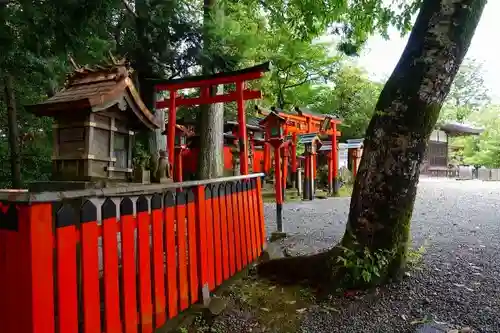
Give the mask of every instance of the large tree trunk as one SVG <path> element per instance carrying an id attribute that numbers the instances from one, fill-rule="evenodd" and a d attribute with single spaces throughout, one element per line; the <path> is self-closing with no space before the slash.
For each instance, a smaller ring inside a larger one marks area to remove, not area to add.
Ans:
<path id="1" fill-rule="evenodd" d="M 17 116 L 17 112 L 15 94 L 13 83 L 13 79 L 11 75 L 7 73 L 4 78 L 4 85 L 6 102 L 7 106 L 9 139 L 11 174 L 12 188 L 18 189 L 22 187 L 21 170 L 21 165 L 19 148 Z"/>
<path id="2" fill-rule="evenodd" d="M 199 116 L 200 144 L 200 148 L 198 170 L 198 179 L 204 179 L 216 178 L 223 176 L 223 133 L 224 109 L 222 103 L 202 106 Z M 204 74 L 211 74 L 213 70 L 210 62 L 211 56 L 211 44 L 213 36 L 211 32 L 216 14 L 216 0 L 204 0 L 204 42 L 205 54 L 203 68 Z M 223 86 L 211 88 L 210 94 L 223 93 Z"/>
<path id="3" fill-rule="evenodd" d="M 342 241 L 344 246 L 352 246 L 355 238 L 361 248 L 366 247 L 372 251 L 387 250 L 392 253 L 388 271 L 389 275 L 399 272 L 404 265 L 408 246 L 410 225 L 420 172 L 420 167 L 430 135 L 437 121 L 441 107 L 450 90 L 451 85 L 467 51 L 487 0 L 424 0 L 416 22 L 400 60 L 380 95 L 375 111 L 365 136 L 363 155 L 354 186 L 346 232 Z"/>
<path id="4" fill-rule="evenodd" d="M 137 49 L 135 51 L 135 60 L 134 67 L 137 72 L 138 81 L 141 98 L 148 109 L 150 109 L 161 122 L 161 128 L 147 133 L 142 133 L 139 138 L 147 147 L 152 159 L 153 165 L 156 165 L 159 157 L 159 150 L 166 150 L 166 138 L 162 133 L 165 129 L 165 117 L 164 110 L 155 110 L 155 94 L 154 85 L 146 79 L 157 77 L 153 65 L 154 63 L 152 49 L 152 38 L 149 30 L 150 12 L 149 1 L 143 0 L 135 0 L 135 25 L 138 41 Z M 151 170 L 153 175 L 155 170 Z"/>
<path id="5" fill-rule="evenodd" d="M 203 106 L 199 115 L 200 141 L 200 149 L 198 171 L 198 179 L 209 179 L 223 176 L 223 132 L 224 112 L 223 103 L 216 103 L 218 104 L 205 105 Z M 222 86 L 220 86 L 216 89 L 212 89 L 212 94 L 218 93 L 222 93 Z"/>
<path id="6" fill-rule="evenodd" d="M 365 135 L 363 155 L 355 182 L 345 235 L 342 240 L 342 245 L 363 255 L 365 247 L 372 253 L 382 250 L 386 253 L 388 262 L 381 273 L 383 278 L 395 277 L 404 267 L 409 240 L 410 222 L 413 210 L 419 176 L 419 170 L 430 134 L 436 124 L 442 104 L 448 93 L 454 78 L 467 51 L 487 0 L 424 0 L 405 49 L 399 62 L 380 95 L 375 111 Z M 298 265 L 297 260 L 308 261 L 304 258 L 297 258 L 271 267 L 273 263 L 266 264 L 260 271 L 269 274 L 276 274 L 285 266 L 304 267 L 303 262 Z M 331 256 L 337 254 L 338 247 L 325 263 L 333 263 Z M 316 265 L 316 271 L 324 269 Z M 328 274 L 325 268 L 322 274 Z"/>

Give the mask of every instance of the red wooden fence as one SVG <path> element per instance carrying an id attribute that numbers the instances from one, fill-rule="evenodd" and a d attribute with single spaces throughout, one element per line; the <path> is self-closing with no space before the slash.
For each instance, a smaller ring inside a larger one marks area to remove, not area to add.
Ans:
<path id="1" fill-rule="evenodd" d="M 200 299 L 203 286 L 211 291 L 260 256 L 265 240 L 260 174 L 240 177 L 230 177 L 208 182 L 190 182 L 166 185 L 162 189 L 157 185 L 150 186 L 139 192 L 107 190 L 93 196 L 80 192 L 65 192 L 64 197 L 84 201 L 80 207 L 67 199 L 61 201 L 59 192 L 43 197 L 26 193 L 0 202 L 0 329 L 1 333 L 74 333 L 151 332 Z"/>

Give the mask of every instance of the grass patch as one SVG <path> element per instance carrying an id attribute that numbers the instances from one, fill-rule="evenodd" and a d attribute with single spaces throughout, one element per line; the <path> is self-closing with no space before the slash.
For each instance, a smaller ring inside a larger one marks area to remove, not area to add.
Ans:
<path id="1" fill-rule="evenodd" d="M 285 200 L 285 202 L 300 201 L 301 199 L 302 198 L 297 195 L 297 193 L 296 189 L 287 189 L 285 195 L 286 195 Z M 263 202 L 268 203 L 274 203 L 275 201 L 275 195 L 274 190 L 266 190 L 262 192 Z"/>
<path id="2" fill-rule="evenodd" d="M 352 197 L 353 185 L 349 184 L 344 184 L 339 190 L 337 195 L 334 196 L 337 197 Z"/>
<path id="3" fill-rule="evenodd" d="M 351 197 L 353 188 L 352 185 L 345 185 L 341 187 L 336 195 L 330 195 L 325 191 L 317 189 L 315 193 L 315 199 L 325 199 L 329 197 Z M 297 189 L 287 189 L 286 192 L 285 202 L 294 202 L 301 201 L 303 197 L 297 196 Z M 275 203 L 275 195 L 274 190 L 270 189 L 264 190 L 262 195 L 264 203 Z"/>

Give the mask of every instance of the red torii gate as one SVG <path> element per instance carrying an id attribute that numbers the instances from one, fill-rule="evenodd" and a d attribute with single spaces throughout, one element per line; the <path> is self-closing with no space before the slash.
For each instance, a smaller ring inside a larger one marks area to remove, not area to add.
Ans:
<path id="1" fill-rule="evenodd" d="M 297 135 L 317 133 L 320 135 L 326 135 L 331 138 L 332 148 L 328 157 L 328 182 L 331 192 L 337 192 L 338 164 L 338 154 L 337 139 L 342 133 L 337 129 L 337 125 L 341 124 L 341 120 L 330 115 L 318 115 L 312 114 L 303 108 L 295 107 L 296 115 L 285 112 L 282 110 L 274 107 L 270 109 L 286 121 L 284 128 L 284 135 L 285 137 L 291 134 L 292 138 L 291 142 L 292 152 L 291 156 L 292 172 L 296 172 L 297 164 L 296 159 Z M 264 170 L 266 173 L 270 167 L 270 155 L 269 146 L 265 145 Z M 270 112 L 256 106 L 256 110 L 261 114 L 265 116 Z M 316 172 L 314 165 L 314 170 L 311 170 L 313 178 Z M 286 170 L 284 170 L 284 181 L 286 181 Z"/>
<path id="2" fill-rule="evenodd" d="M 248 174 L 248 152 L 246 126 L 246 120 L 244 106 L 244 100 L 257 99 L 263 98 L 260 90 L 252 90 L 245 87 L 245 82 L 262 78 L 263 73 L 270 70 L 270 61 L 256 66 L 232 72 L 223 72 L 210 75 L 196 76 L 169 80 L 157 79 L 150 80 L 154 83 L 156 92 L 169 91 L 169 99 L 156 101 L 155 105 L 156 109 L 169 108 L 168 118 L 167 141 L 169 163 L 174 167 L 175 132 L 176 126 L 176 108 L 179 106 L 188 106 L 205 104 L 224 103 L 235 101 L 237 102 L 238 117 L 238 136 L 240 152 L 240 171 L 242 175 Z M 222 95 L 210 96 L 210 87 L 220 85 L 227 85 L 230 84 L 235 84 L 235 91 L 230 91 Z M 191 88 L 200 88 L 200 97 L 185 98 L 181 96 L 177 96 L 177 91 Z"/>

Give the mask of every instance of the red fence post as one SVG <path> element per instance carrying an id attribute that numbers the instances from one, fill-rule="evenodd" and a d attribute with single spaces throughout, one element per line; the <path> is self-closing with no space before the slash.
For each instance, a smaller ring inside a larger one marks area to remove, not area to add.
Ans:
<path id="1" fill-rule="evenodd" d="M 221 183 L 215 187 L 217 192 L 220 216 L 221 230 L 221 245 L 223 250 L 221 251 L 222 255 L 222 264 L 223 280 L 229 279 L 230 273 L 230 257 L 228 229 L 228 224 L 229 224 L 227 211 L 226 196 L 226 187 L 225 183 Z"/>
<path id="2" fill-rule="evenodd" d="M 195 198 L 196 202 L 196 224 L 197 230 L 196 234 L 198 255 L 198 267 L 199 283 L 202 289 L 209 289 L 208 282 L 208 270 L 207 241 L 207 237 L 213 237 L 213 235 L 208 235 L 207 230 L 205 216 L 205 188 L 202 184 L 196 187 L 196 194 Z"/>
<path id="3" fill-rule="evenodd" d="M 259 176 L 256 180 L 257 195 L 256 195 L 258 202 L 257 200 L 258 206 L 258 224 L 260 231 L 260 247 L 259 251 L 263 251 L 262 250 L 266 241 L 266 233 L 264 219 L 263 205 L 262 190 L 261 178 Z"/>
<path id="4" fill-rule="evenodd" d="M 97 208 L 91 201 L 87 201 L 81 206 L 80 215 L 81 228 L 80 231 L 82 260 L 81 258 L 82 273 L 83 301 L 82 306 L 84 333 L 93 333 L 98 332 L 101 328 L 100 296 L 99 279 L 99 259 L 98 246 L 99 228 L 97 220 Z"/>
<path id="5" fill-rule="evenodd" d="M 126 197 L 120 202 L 120 216 L 121 238 L 122 262 L 122 290 L 124 291 L 122 295 L 122 309 L 124 325 L 124 333 L 137 333 L 138 329 L 137 302 L 137 278 L 136 280 L 137 271 L 135 253 L 135 233 L 137 226 L 136 220 L 133 214 L 133 203 L 130 198 Z"/>
<path id="6" fill-rule="evenodd" d="M 138 265 L 139 281 L 138 285 L 139 295 L 139 302 L 140 318 L 141 332 L 148 333 L 153 332 L 153 308 L 152 299 L 151 276 L 151 262 L 150 233 L 151 217 L 149 211 L 149 204 L 147 198 L 144 196 L 139 196 L 136 203 L 137 217 L 138 224 L 137 233 L 138 242 L 137 249 Z"/>
<path id="7" fill-rule="evenodd" d="M 222 233 L 223 227 L 222 228 L 223 221 L 222 216 L 220 208 L 219 195 L 219 184 L 215 184 L 208 187 L 206 187 L 210 189 L 211 197 L 211 202 L 213 218 L 214 242 L 214 247 L 215 253 L 212 254 L 215 256 L 214 262 L 215 268 L 215 285 L 217 286 L 221 284 L 223 280 L 223 264 L 222 259 L 223 255 L 222 253 L 227 249 L 223 247 L 222 243 L 223 231 Z"/>
<path id="8" fill-rule="evenodd" d="M 187 209 L 186 205 L 187 197 L 185 191 L 179 190 L 176 193 L 176 217 L 177 235 L 178 275 L 180 299 L 180 310 L 183 311 L 189 306 L 189 288 L 187 264 L 188 260 L 187 253 L 187 238 L 186 240 L 187 228 L 186 217 Z"/>
<path id="9" fill-rule="evenodd" d="M 165 243 L 167 267 L 166 268 L 167 293 L 168 299 L 168 315 L 170 319 L 177 315 L 178 311 L 179 290 L 177 284 L 178 279 L 177 276 L 177 262 L 175 230 L 176 201 L 173 192 L 168 191 L 165 195 L 164 201 L 165 227 Z"/>
<path id="10" fill-rule="evenodd" d="M 57 318 L 58 328 L 60 332 L 78 332 L 78 308 L 77 245 L 78 241 L 75 220 L 76 215 L 72 207 L 65 203 L 56 214 L 56 232 L 55 242 L 57 285 Z"/>
<path id="11" fill-rule="evenodd" d="M 104 277 L 105 323 L 105 328 L 106 332 L 115 332 L 121 330 L 119 291 L 118 244 L 117 240 L 118 228 L 116 213 L 116 206 L 111 198 L 107 198 L 104 202 L 101 208 L 102 224 L 102 242 Z"/>
<path id="12" fill-rule="evenodd" d="M 54 290 L 53 233 L 52 205 L 48 203 L 26 204 L 0 203 L 0 282 L 0 325 L 2 333 L 16 333 L 20 332 L 35 333 L 53 333 L 55 329 L 54 304 Z"/>
<path id="13" fill-rule="evenodd" d="M 238 228 L 239 235 L 240 257 L 240 261 L 241 265 L 240 269 L 243 269 L 248 263 L 247 250 L 246 245 L 247 247 L 247 238 L 248 234 L 246 232 L 246 223 L 247 225 L 246 212 L 243 191 L 243 180 L 236 181 L 236 194 L 238 202 L 239 222 L 239 230 Z"/>
<path id="14" fill-rule="evenodd" d="M 228 242 L 228 246 L 227 250 L 229 254 L 229 276 L 232 276 L 236 271 L 236 257 L 235 234 L 235 221 L 237 217 L 233 210 L 233 205 L 232 182 L 226 182 L 225 187 L 225 200 L 227 215 L 227 226 Z"/>
<path id="15" fill-rule="evenodd" d="M 198 260 L 197 255 L 196 220 L 196 210 L 195 193 L 193 188 L 186 189 L 187 215 L 187 225 L 188 247 L 188 258 L 190 301 L 189 305 L 193 304 L 197 302 L 199 298 L 199 282 L 197 269 L 198 269 L 197 264 Z"/>
<path id="16" fill-rule="evenodd" d="M 155 193 L 151 198 L 152 231 L 152 243 L 153 275 L 153 289 L 155 328 L 162 326 L 166 320 L 166 310 L 165 283 L 164 252 L 165 254 L 163 237 L 164 233 L 164 216 L 162 209 L 163 198 L 161 194 Z"/>

